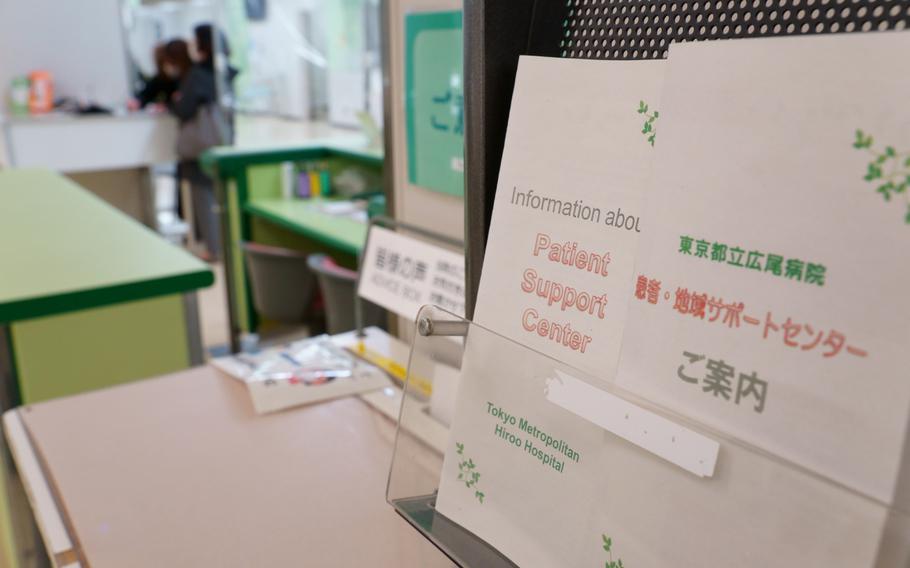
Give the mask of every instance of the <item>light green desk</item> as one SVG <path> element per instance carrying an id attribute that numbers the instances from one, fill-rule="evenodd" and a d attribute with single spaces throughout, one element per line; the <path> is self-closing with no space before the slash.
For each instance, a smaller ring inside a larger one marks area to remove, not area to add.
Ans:
<path id="1" fill-rule="evenodd" d="M 365 243 L 367 226 L 352 220 L 330 215 L 308 207 L 309 200 L 282 200 L 281 195 L 281 162 L 314 162 L 326 164 L 332 179 L 347 168 L 353 168 L 371 180 L 370 189 L 383 189 L 384 162 L 382 150 L 366 148 L 358 141 L 314 140 L 311 144 L 262 148 L 223 147 L 210 149 L 199 160 L 216 181 L 222 212 L 224 258 L 232 350 L 238 350 L 240 335 L 246 331 L 255 331 L 259 323 L 253 304 L 243 260 L 242 242 L 249 241 L 295 249 L 308 253 L 321 252 L 330 254 L 341 265 L 356 269 L 357 256 Z"/>
<path id="2" fill-rule="evenodd" d="M 11 170 L 0 172 L 0 322 L 12 359 L 8 362 L 18 380 L 20 402 L 30 403 L 184 368 L 200 355 L 195 290 L 213 284 L 213 274 L 208 266 L 63 177 L 45 170 Z"/>
<path id="3" fill-rule="evenodd" d="M 244 208 L 247 213 L 324 244 L 330 247 L 355 256 L 359 254 L 365 243 L 367 234 L 367 224 L 353 219 L 332 215 L 317 209 L 313 200 L 289 199 L 278 198 L 252 201 L 246 204 Z"/>
<path id="4" fill-rule="evenodd" d="M 0 170 L 0 377 L 2 384 L 0 405 L 5 409 L 183 369 L 203 362 L 195 290 L 213 284 L 213 274 L 208 266 L 67 179 L 46 170 Z M 9 516 L 0 514 L 0 544 L 7 553 L 0 566 L 16 566 L 8 554 L 14 537 Z M 1 492 L 0 513 L 7 513 L 9 493 Z"/>

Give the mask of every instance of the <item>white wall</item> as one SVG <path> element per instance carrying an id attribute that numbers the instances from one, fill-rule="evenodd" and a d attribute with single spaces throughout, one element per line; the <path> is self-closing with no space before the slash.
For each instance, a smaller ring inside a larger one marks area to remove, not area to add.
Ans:
<path id="1" fill-rule="evenodd" d="M 0 0 L 0 90 L 5 101 L 11 79 L 35 69 L 46 69 L 54 75 L 55 96 L 89 97 L 103 105 L 122 104 L 128 98 L 129 88 L 126 53 L 121 29 L 119 0 Z"/>
<path id="2" fill-rule="evenodd" d="M 252 21 L 248 23 L 249 43 L 249 71 L 253 76 L 251 81 L 254 90 L 240 102 L 248 110 L 266 111 L 288 116 L 306 118 L 309 108 L 307 84 L 306 61 L 299 53 L 303 13 L 315 11 L 320 3 L 316 0 L 271 0 L 267 6 L 266 19 L 259 21 Z"/>
<path id="3" fill-rule="evenodd" d="M 125 16 L 128 23 L 126 38 L 130 57 L 143 73 L 150 76 L 155 74 L 154 48 L 157 44 L 176 39 L 183 39 L 189 42 L 193 40 L 193 30 L 196 25 L 203 23 L 210 23 L 216 20 L 216 9 L 212 1 L 195 1 L 193 2 L 162 2 L 150 5 L 141 5 L 131 8 Z"/>
<path id="4" fill-rule="evenodd" d="M 364 19 L 358 0 L 269 0 L 265 19 L 248 23 L 249 50 L 249 80 L 240 102 L 244 109 L 270 112 L 307 119 L 311 105 L 310 81 L 327 81 L 330 121 L 338 125 L 359 126 L 356 113 L 367 108 L 364 77 L 365 69 L 362 47 L 366 34 L 363 29 Z M 304 13 L 309 14 L 313 27 L 308 38 L 303 28 Z M 327 72 L 314 79 L 311 72 L 323 63 Z"/>

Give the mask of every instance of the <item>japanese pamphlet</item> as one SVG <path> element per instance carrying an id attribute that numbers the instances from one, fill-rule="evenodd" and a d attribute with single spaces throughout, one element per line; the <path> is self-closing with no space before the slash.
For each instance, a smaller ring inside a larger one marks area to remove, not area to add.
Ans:
<path id="1" fill-rule="evenodd" d="M 910 74 L 893 72 L 896 54 L 910 52 L 910 35 L 882 33 L 673 45 L 666 64 L 523 59 L 519 68 L 475 319 L 469 336 L 436 508 L 522 566 L 764 566 L 772 556 L 791 566 L 869 566 L 890 561 L 882 544 L 901 468 L 910 397 L 900 354 L 910 334 L 910 301 L 903 292 L 909 283 L 900 247 L 910 227 L 910 113 Z M 635 219 L 627 233 L 606 222 L 607 210 L 616 222 L 620 208 Z M 632 158 L 634 142 L 649 152 Z M 586 223 L 597 206 L 601 223 Z"/>
<path id="2" fill-rule="evenodd" d="M 646 209 L 650 229 L 641 240 L 618 385 L 883 502 L 892 502 L 910 409 L 910 383 L 906 376 L 907 339 L 910 335 L 910 277 L 904 245 L 910 235 L 907 196 L 910 192 L 910 74 L 894 72 L 895 54 L 910 52 L 910 33 L 875 33 L 682 44 L 671 47 L 652 185 Z"/>
<path id="3" fill-rule="evenodd" d="M 657 413 L 642 404 L 628 404 L 604 389 L 601 378 L 590 377 L 475 325 L 468 335 L 454 423 L 442 471 L 436 509 L 500 551 L 522 568 L 583 567 L 622 566 L 636 568 L 766 567 L 771 556 L 787 567 L 873 566 L 888 511 L 881 505 L 834 484 L 822 483 L 803 470 L 722 440 L 716 466 L 696 473 L 677 460 L 711 437 L 682 423 L 660 425 Z M 664 437 L 665 445 L 674 446 L 673 437 L 690 441 L 681 456 L 647 444 L 646 439 Z M 617 428 L 606 430 L 596 420 L 609 417 L 612 410 L 617 422 L 629 422 L 630 431 Z"/>

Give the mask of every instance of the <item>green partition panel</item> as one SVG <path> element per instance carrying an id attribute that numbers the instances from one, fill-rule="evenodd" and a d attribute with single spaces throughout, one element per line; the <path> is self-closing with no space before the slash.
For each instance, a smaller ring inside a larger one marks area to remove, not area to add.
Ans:
<path id="1" fill-rule="evenodd" d="M 405 112 L 407 151 L 408 183 L 430 190 L 460 196 L 464 194 L 464 143 L 463 16 L 461 10 L 440 12 L 416 12 L 405 15 Z"/>
<path id="2" fill-rule="evenodd" d="M 282 177 L 280 164 L 264 164 L 247 167 L 248 191 L 248 196 L 249 200 L 280 198 L 282 195 Z"/>
<path id="3" fill-rule="evenodd" d="M 172 295 L 16 322 L 10 326 L 22 402 L 28 404 L 180 370 L 189 366 L 190 358 L 183 300 L 181 295 Z"/>

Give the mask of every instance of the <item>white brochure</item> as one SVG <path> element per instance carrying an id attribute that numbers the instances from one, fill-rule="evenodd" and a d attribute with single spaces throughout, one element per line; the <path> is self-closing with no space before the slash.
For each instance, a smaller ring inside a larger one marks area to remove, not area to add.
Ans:
<path id="1" fill-rule="evenodd" d="M 475 322 L 609 381 L 616 369 L 633 276 L 634 252 L 639 233 L 647 231 L 651 221 L 641 216 L 643 190 L 648 178 L 660 118 L 659 97 L 665 62 L 614 62 L 522 57 L 519 65 L 475 315 Z"/>
<path id="2" fill-rule="evenodd" d="M 668 64 L 521 60 L 475 319 L 467 340 L 458 399 L 435 507 L 523 567 L 594 566 L 641 568 L 728 566 L 904 566 L 899 554 L 883 544 L 904 443 L 910 392 L 901 356 L 910 333 L 909 271 L 901 243 L 907 240 L 910 151 L 910 75 L 893 70 L 910 50 L 910 34 L 877 33 L 674 45 Z M 628 233 L 605 223 L 605 213 L 619 208 L 636 219 Z M 649 145 L 637 168 L 614 160 L 638 141 Z M 650 80 L 656 92 L 666 71 L 664 94 L 614 97 Z M 631 135 L 621 114 L 631 101 L 638 123 Z M 582 203 L 601 210 L 600 223 L 587 223 Z M 610 252 L 609 276 L 600 277 L 597 262 Z M 607 301 L 602 320 L 596 298 L 605 292 Z M 622 189 L 635 188 L 649 190 L 645 200 Z M 580 292 L 588 292 L 586 309 L 578 309 Z M 612 183 L 631 179 L 633 168 L 639 185 Z M 652 154 L 656 178 L 648 181 Z"/>
<path id="3" fill-rule="evenodd" d="M 680 44 L 672 46 L 665 88 L 653 185 L 645 212 L 650 231 L 643 235 L 617 384 L 883 502 L 892 502 L 910 408 L 907 350 L 910 333 L 910 265 L 906 246 L 910 241 L 910 75 L 904 54 L 910 53 L 910 34 L 901 32 Z"/>
<path id="4" fill-rule="evenodd" d="M 873 567 L 888 512 L 882 505 L 835 484 L 822 482 L 807 472 L 705 433 L 688 423 L 606 390 L 601 379 L 587 376 L 474 325 L 468 335 L 454 423 L 445 458 L 436 505 L 437 510 L 490 544 L 522 568 L 586 567 L 633 568 L 759 568 L 771 564 L 794 568 Z M 882 563 L 882 567 L 905 565 Z"/>

